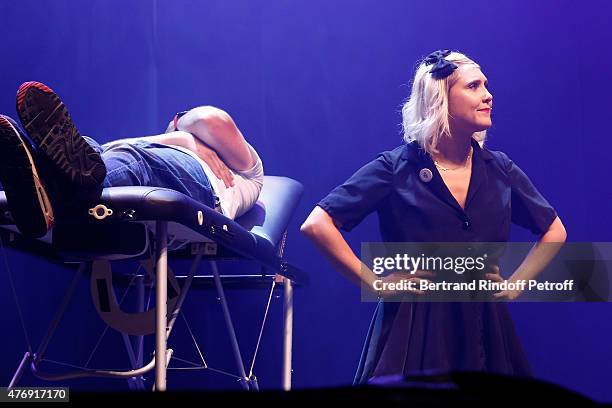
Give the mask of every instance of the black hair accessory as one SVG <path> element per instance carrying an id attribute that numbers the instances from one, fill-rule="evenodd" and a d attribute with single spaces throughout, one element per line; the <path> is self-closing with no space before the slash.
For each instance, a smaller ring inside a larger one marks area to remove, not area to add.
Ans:
<path id="1" fill-rule="evenodd" d="M 430 54 L 424 59 L 425 65 L 434 65 L 430 71 L 429 71 L 435 79 L 442 79 L 447 77 L 452 74 L 454 70 L 459 67 L 454 63 L 445 59 L 451 52 L 450 50 L 439 50 Z"/>

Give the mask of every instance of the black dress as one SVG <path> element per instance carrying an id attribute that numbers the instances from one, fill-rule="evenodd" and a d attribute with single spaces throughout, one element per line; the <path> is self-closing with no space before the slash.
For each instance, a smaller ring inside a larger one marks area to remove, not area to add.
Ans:
<path id="1" fill-rule="evenodd" d="M 446 186 L 429 155 L 414 142 L 383 153 L 360 169 L 350 178 L 317 204 L 340 222 L 344 230 L 350 231 L 370 213 L 377 210 L 382 240 L 386 242 L 504 242 L 508 240 L 511 222 L 522 226 L 539 235 L 545 232 L 557 216 L 555 211 L 536 189 L 526 175 L 503 153 L 482 148 L 472 139 L 473 153 L 471 178 L 464 211 Z M 363 383 L 377 376 L 458 370 L 473 370 L 515 375 L 530 375 L 530 369 L 515 330 L 506 304 L 499 302 L 486 303 L 432 302 L 381 302 L 377 306 L 366 340 L 355 383 Z M 430 169 L 432 178 L 423 177 L 422 169 Z"/>

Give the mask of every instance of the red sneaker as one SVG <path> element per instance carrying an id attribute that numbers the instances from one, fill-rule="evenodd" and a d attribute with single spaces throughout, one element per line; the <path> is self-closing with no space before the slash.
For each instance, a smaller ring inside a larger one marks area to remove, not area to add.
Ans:
<path id="1" fill-rule="evenodd" d="M 100 154 L 87 143 L 74 124 L 65 105 L 55 93 L 47 86 L 38 82 L 26 82 L 20 86 L 17 95 L 17 111 L 23 127 L 32 140 L 40 155 L 49 160 L 50 168 L 65 178 L 72 187 L 83 187 L 88 188 L 101 186 L 106 175 L 106 168 Z"/>

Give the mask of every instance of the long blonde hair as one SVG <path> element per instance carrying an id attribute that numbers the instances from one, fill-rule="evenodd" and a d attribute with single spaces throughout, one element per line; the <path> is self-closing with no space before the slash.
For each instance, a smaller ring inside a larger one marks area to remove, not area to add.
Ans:
<path id="1" fill-rule="evenodd" d="M 411 94 L 402 107 L 402 118 L 403 138 L 407 143 L 416 140 L 423 149 L 430 153 L 437 153 L 437 147 L 440 140 L 446 137 L 451 137 L 449 122 L 449 108 L 448 103 L 450 87 L 457 81 L 458 73 L 458 68 L 450 75 L 442 79 L 435 79 L 429 72 L 432 66 L 426 66 L 423 60 L 417 68 L 412 84 Z M 473 60 L 459 52 L 451 52 L 445 59 L 454 63 L 458 66 L 471 65 L 480 68 Z M 486 138 L 486 130 L 473 133 L 473 138 L 483 145 Z"/>

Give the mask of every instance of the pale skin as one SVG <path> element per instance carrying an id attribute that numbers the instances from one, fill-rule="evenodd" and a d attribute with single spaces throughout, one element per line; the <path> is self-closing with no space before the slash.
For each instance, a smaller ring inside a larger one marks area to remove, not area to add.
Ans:
<path id="1" fill-rule="evenodd" d="M 178 146 L 188 149 L 197 154 L 211 169 L 216 176 L 223 181 L 227 187 L 233 186 L 233 173 L 229 170 L 243 171 L 252 168 L 255 164 L 255 159 L 251 154 L 243 135 L 227 112 L 212 106 L 202 106 L 191 110 L 179 119 L 177 123 L 178 131 L 174 131 L 174 120 L 170 121 L 165 134 L 145 137 L 140 138 L 151 142 Z"/>
<path id="2" fill-rule="evenodd" d="M 471 163 L 467 161 L 471 147 L 471 138 L 474 133 L 487 129 L 491 126 L 492 95 L 487 88 L 487 79 L 478 67 L 467 65 L 457 68 L 457 79 L 452 85 L 449 91 L 449 122 L 452 137 L 442 139 L 433 158 L 442 166 L 450 170 L 440 172 L 445 184 L 462 208 L 464 208 L 471 176 Z M 373 282 L 380 278 L 361 262 L 347 243 L 339 229 L 342 226 L 320 207 L 315 207 L 301 227 L 301 231 L 312 241 L 334 268 L 354 283 L 372 289 Z M 534 246 L 521 264 L 507 281 L 513 282 L 523 279 L 533 279 L 547 266 L 557 253 L 567 238 L 566 230 L 558 216 Z M 383 278 L 383 282 L 396 282 L 402 279 L 407 279 L 417 282 L 434 276 L 431 272 L 418 271 L 414 274 L 409 274 L 397 272 Z M 502 291 L 492 295 L 499 300 L 512 300 L 520 296 L 520 291 Z M 493 266 L 492 270 L 484 276 L 488 279 L 498 282 L 504 281 L 497 266 Z M 394 296 L 395 292 L 383 292 L 377 294 L 383 297 Z M 414 291 L 415 296 L 423 293 Z"/>

